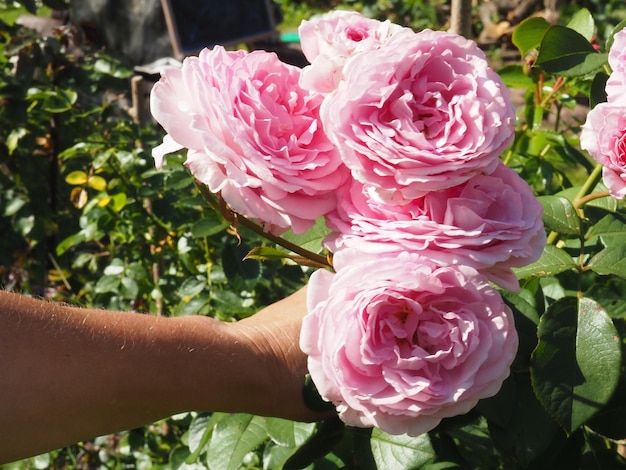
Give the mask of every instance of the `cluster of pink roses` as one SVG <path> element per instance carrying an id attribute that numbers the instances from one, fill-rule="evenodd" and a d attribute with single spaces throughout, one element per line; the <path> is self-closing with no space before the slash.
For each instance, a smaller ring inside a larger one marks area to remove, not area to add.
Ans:
<path id="1" fill-rule="evenodd" d="M 612 196 L 618 199 L 624 199 L 626 195 L 626 28 L 615 34 L 608 58 L 612 72 L 606 84 L 607 102 L 601 103 L 596 106 L 589 112 L 580 137 L 581 147 L 589 152 L 592 157 L 603 166 L 603 180 Z"/>
<path id="2" fill-rule="evenodd" d="M 309 285 L 308 310 L 301 332 L 301 348 L 309 357 L 309 371 L 322 397 L 334 403 L 346 424 L 379 427 L 388 432 L 416 435 L 432 429 L 443 418 L 467 412 L 481 399 L 495 394 L 506 377 L 517 350 L 517 337 L 511 312 L 489 281 L 513 291 L 520 288 L 511 269 L 537 260 L 546 244 L 540 205 L 527 184 L 498 158 L 514 137 L 515 112 L 508 91 L 474 43 L 459 36 L 427 30 L 417 33 L 394 24 L 369 19 L 357 13 L 337 11 L 303 23 L 299 30 L 303 52 L 310 63 L 304 70 L 282 63 L 272 52 L 227 52 L 220 46 L 185 60 L 181 69 L 166 70 L 150 96 L 153 114 L 169 134 L 153 153 L 159 165 L 165 153 L 187 147 L 187 165 L 196 178 L 222 197 L 234 211 L 262 222 L 267 231 L 278 234 L 290 228 L 296 233 L 305 231 L 322 215 L 332 232 L 323 243 L 333 254 L 334 273 L 320 270 L 312 275 Z"/>

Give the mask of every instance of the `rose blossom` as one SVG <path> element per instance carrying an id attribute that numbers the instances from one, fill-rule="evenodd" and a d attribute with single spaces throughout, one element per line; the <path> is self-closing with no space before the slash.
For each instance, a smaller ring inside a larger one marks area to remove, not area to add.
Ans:
<path id="1" fill-rule="evenodd" d="M 608 102 L 598 104 L 588 113 L 586 121 L 582 128 L 580 139 L 581 147 L 585 150 L 599 163 L 603 166 L 603 180 L 611 195 L 618 199 L 624 199 L 626 195 L 626 101 L 622 100 L 622 104 Z"/>
<path id="2" fill-rule="evenodd" d="M 506 377 L 516 353 L 518 341 L 511 312 L 497 292 L 472 268 L 461 266 L 440 267 L 415 253 L 402 252 L 394 256 L 378 255 L 364 260 L 357 250 L 344 250 L 335 256 L 336 274 L 321 270 L 314 273 L 308 285 L 308 313 L 303 322 L 300 340 L 301 349 L 309 356 L 308 365 L 311 376 L 323 398 L 334 403 L 342 420 L 351 425 L 365 427 L 376 426 L 391 434 L 419 435 L 432 429 L 444 418 L 466 413 L 481 399 L 495 395 Z"/>
<path id="3" fill-rule="evenodd" d="M 364 54 L 355 54 L 345 64 L 342 80 L 334 93 L 326 96 L 320 114 L 326 130 L 340 148 L 342 157 L 356 179 L 376 188 L 381 197 L 388 199 L 413 199 L 426 193 L 458 185 L 475 175 L 494 171 L 499 155 L 514 139 L 515 110 L 509 98 L 509 92 L 497 74 L 489 68 L 484 54 L 473 42 L 454 34 L 426 30 L 416 33 L 405 29 L 393 36 L 379 48 Z"/>
<path id="4" fill-rule="evenodd" d="M 612 71 L 606 84 L 606 90 L 609 102 L 616 100 L 622 100 L 626 92 L 626 29 L 622 29 L 613 36 L 613 43 L 609 51 L 608 60 Z"/>
<path id="5" fill-rule="evenodd" d="M 387 20 L 383 22 L 368 18 L 357 12 L 336 10 L 302 22 L 298 30 L 303 54 L 311 64 L 303 69 L 300 84 L 305 88 L 326 93 L 335 89 L 341 77 L 341 70 L 346 60 L 353 54 L 377 48 L 394 34 L 402 30 L 401 26 L 394 24 Z"/>
<path id="6" fill-rule="evenodd" d="M 542 253 L 546 238 L 542 220 L 542 207 L 527 184 L 515 171 L 500 163 L 491 175 L 479 175 L 458 186 L 427 194 L 403 205 L 381 202 L 370 196 L 371 189 L 357 182 L 341 190 L 338 197 L 338 207 L 326 215 L 326 223 L 334 232 L 326 238 L 325 244 L 331 251 L 336 252 L 346 247 L 357 246 L 362 250 L 372 252 L 403 250 L 416 252 L 443 265 L 461 264 L 473 267 L 501 286 L 514 291 L 519 289 L 517 279 L 510 268 L 523 266 L 538 259 Z"/>
<path id="7" fill-rule="evenodd" d="M 234 211 L 261 220 L 269 232 L 280 233 L 291 227 L 299 234 L 311 226 L 315 220 L 335 206 L 335 191 L 346 179 L 347 173 L 336 150 L 322 129 L 318 114 L 321 97 L 300 88 L 298 84 L 300 69 L 281 62 L 275 54 L 262 51 L 228 51 L 218 46 L 211 50 L 205 49 L 196 57 L 187 58 L 180 69 L 167 69 L 153 89 L 151 96 L 151 108 L 154 116 L 168 134 L 162 146 L 152 151 L 158 163 L 166 152 L 182 147 L 189 148 L 186 164 L 197 179 L 208 186 L 212 192 L 219 193 Z"/>

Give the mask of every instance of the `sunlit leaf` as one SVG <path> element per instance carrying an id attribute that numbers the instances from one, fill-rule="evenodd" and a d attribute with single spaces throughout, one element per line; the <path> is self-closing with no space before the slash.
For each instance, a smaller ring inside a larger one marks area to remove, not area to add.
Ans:
<path id="1" fill-rule="evenodd" d="M 68 174 L 65 178 L 66 182 L 71 185 L 81 185 L 86 184 L 89 178 L 86 172 L 76 170 L 78 171 L 73 171 Z"/>
<path id="2" fill-rule="evenodd" d="M 604 245 L 608 247 L 619 247 L 626 246 L 626 219 L 623 215 L 615 213 L 616 214 L 608 214 L 591 227 L 586 236 L 589 238 L 596 236 L 600 237 Z"/>
<path id="3" fill-rule="evenodd" d="M 117 275 L 102 275 L 98 280 L 95 287 L 95 293 L 117 293 L 119 287 L 121 282 L 121 278 Z"/>
<path id="4" fill-rule="evenodd" d="M 29 216 L 20 217 L 15 221 L 14 226 L 17 231 L 24 237 L 31 233 L 35 226 L 35 215 L 27 215 Z"/>
<path id="5" fill-rule="evenodd" d="M 576 264 L 570 255 L 563 250 L 552 245 L 546 245 L 542 255 L 539 260 L 524 267 L 520 268 L 513 268 L 514 273 L 521 279 L 532 276 L 541 277 L 551 276 L 576 267 Z"/>
<path id="6" fill-rule="evenodd" d="M 373 456 L 378 469 L 390 469 L 395 468 L 400 469 L 419 468 L 427 463 L 434 461 L 435 457 L 435 452 L 431 444 L 430 439 L 427 433 L 416 437 L 410 437 L 405 434 L 401 435 L 391 435 L 375 427 L 372 432 L 370 441 Z"/>
<path id="7" fill-rule="evenodd" d="M 606 54 L 598 53 L 584 37 L 572 29 L 558 25 L 553 25 L 546 32 L 542 40 L 537 58 L 536 65 L 548 72 L 568 77 L 588 74 L 597 70 L 607 63 L 608 59 Z"/>
<path id="8" fill-rule="evenodd" d="M 16 214 L 20 209 L 26 205 L 27 201 L 20 197 L 15 197 L 9 201 L 5 204 L 3 215 L 6 216 L 11 216 Z"/>
<path id="9" fill-rule="evenodd" d="M 97 191 L 103 191 L 105 190 L 107 186 L 107 181 L 102 177 L 97 175 L 93 175 L 88 177 L 87 184 L 90 187 L 96 190 Z"/>
<path id="10" fill-rule="evenodd" d="M 315 423 L 301 423 L 289 420 L 274 418 L 266 418 L 266 425 L 267 431 L 271 439 L 276 443 L 284 447 L 294 448 L 303 444 L 313 433 L 316 426 Z"/>
<path id="11" fill-rule="evenodd" d="M 313 227 L 301 234 L 294 234 L 291 230 L 282 235 L 282 237 L 291 242 L 305 249 L 318 254 L 322 248 L 322 241 L 331 231 L 325 224 L 323 216 L 322 218 L 317 219 Z"/>
<path id="12" fill-rule="evenodd" d="M 268 437 L 265 425 L 265 418 L 244 414 L 234 414 L 228 419 L 220 421 L 214 428 L 207 450 L 207 463 L 210 470 L 238 470 L 247 454 L 258 446 Z"/>
<path id="13" fill-rule="evenodd" d="M 571 202 L 564 197 L 554 196 L 542 196 L 537 198 L 544 208 L 542 219 L 547 229 L 566 235 L 579 235 L 581 228 L 581 221 L 576 210 Z"/>
<path id="14" fill-rule="evenodd" d="M 584 298 L 567 297 L 554 303 L 541 318 L 539 325 L 539 343 L 531 358 L 531 375 L 534 389 L 541 403 L 566 431 L 572 432 L 594 415 L 610 398 L 619 380 L 621 364 L 621 352 L 618 333 L 604 309 L 592 299 Z"/>
<path id="15" fill-rule="evenodd" d="M 610 246 L 597 253 L 588 263 L 588 267 L 598 274 L 605 275 L 613 274 L 626 279 L 626 246 Z"/>
<path id="16" fill-rule="evenodd" d="M 513 44 L 518 48 L 523 58 L 532 50 L 538 48 L 545 33 L 552 25 L 544 19 L 539 17 L 533 17 L 525 20 L 520 23 L 513 32 L 512 39 Z"/>
<path id="17" fill-rule="evenodd" d="M 12 155 L 19 145 L 20 139 L 25 136 L 29 132 L 24 128 L 20 127 L 12 130 L 6 139 L 6 144 L 8 151 L 8 155 Z"/>
<path id="18" fill-rule="evenodd" d="M 572 17 L 568 23 L 567 27 L 575 31 L 585 38 L 587 41 L 591 41 L 594 35 L 595 31 L 595 23 L 593 17 L 590 12 L 587 8 L 580 8 Z"/>

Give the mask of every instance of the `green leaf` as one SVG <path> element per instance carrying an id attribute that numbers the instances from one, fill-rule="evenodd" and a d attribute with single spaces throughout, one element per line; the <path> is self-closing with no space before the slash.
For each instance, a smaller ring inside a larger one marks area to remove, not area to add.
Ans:
<path id="1" fill-rule="evenodd" d="M 608 247 L 621 247 L 626 245 L 626 218 L 622 215 L 616 213 L 612 213 L 605 216 L 590 228 L 585 238 L 591 238 L 595 236 L 599 237 L 604 245 Z"/>
<path id="2" fill-rule="evenodd" d="M 516 64 L 508 65 L 500 69 L 498 72 L 504 84 L 510 88 L 521 88 L 525 89 L 533 85 L 534 81 L 529 75 L 525 73 L 522 65 Z"/>
<path id="3" fill-rule="evenodd" d="M 190 454 L 186 459 L 188 464 L 195 463 L 200 455 L 203 453 L 208 443 L 215 425 L 223 419 L 227 419 L 229 415 L 225 413 L 213 413 L 209 416 L 205 415 L 199 415 L 195 417 L 190 424 L 188 430 L 188 446 Z"/>
<path id="4" fill-rule="evenodd" d="M 337 416 L 323 421 L 317 424 L 317 429 L 311 437 L 286 461 L 283 467 L 284 470 L 291 470 L 302 469 L 307 467 L 317 460 L 323 458 L 326 454 L 330 453 L 341 440 L 344 435 L 346 429 L 344 424 Z"/>
<path id="5" fill-rule="evenodd" d="M 318 254 L 322 248 L 322 241 L 331 231 L 325 224 L 323 216 L 322 218 L 317 219 L 313 227 L 301 234 L 294 234 L 291 230 L 282 235 L 283 238 L 307 250 Z"/>
<path id="6" fill-rule="evenodd" d="M 539 53 L 535 64 L 549 73 L 556 74 L 568 77 L 581 76 L 596 71 L 607 63 L 607 54 L 598 53 L 593 47 L 590 42 L 577 32 L 565 26 L 555 25 L 547 30 L 541 42 Z"/>
<path id="7" fill-rule="evenodd" d="M 86 240 L 83 231 L 78 233 L 74 234 L 67 237 L 58 244 L 56 248 L 56 253 L 59 257 L 61 255 L 70 248 L 82 243 Z"/>
<path id="8" fill-rule="evenodd" d="M 14 197 L 13 199 L 9 200 L 4 209 L 3 216 L 11 216 L 16 214 L 20 209 L 26 205 L 27 202 L 28 201 L 20 197 Z"/>
<path id="9" fill-rule="evenodd" d="M 294 448 L 303 444 L 306 440 L 310 438 L 314 431 L 316 426 L 315 423 L 303 423 L 277 418 L 266 418 L 266 425 L 267 431 L 271 439 L 276 443 L 282 446 Z"/>
<path id="10" fill-rule="evenodd" d="M 600 71 L 594 77 L 592 81 L 590 93 L 590 107 L 594 108 L 597 104 L 602 103 L 607 101 L 606 84 L 608 80 L 609 75 L 604 72 Z"/>
<path id="11" fill-rule="evenodd" d="M 502 390 L 508 399 L 501 405 L 508 408 L 502 412 L 509 414 L 509 419 L 501 424 L 499 419 L 493 421 L 487 413 L 486 416 L 489 421 L 489 429 L 492 438 L 502 452 L 511 456 L 520 464 L 513 468 L 528 469 L 534 468 L 529 464 L 536 459 L 550 448 L 555 436 L 559 434 L 560 429 L 558 425 L 550 416 L 538 400 L 532 389 L 528 373 L 511 375 L 504 383 Z M 483 411 L 482 400 L 478 405 L 478 410 Z M 493 398 L 498 399 L 499 394 Z M 491 411 L 488 407 L 486 411 Z"/>
<path id="12" fill-rule="evenodd" d="M 520 293 L 516 294 L 506 291 L 501 292 L 502 297 L 512 310 L 515 318 L 515 324 L 519 340 L 518 353 L 518 357 L 526 361 L 536 346 L 537 342 L 536 334 L 539 317 L 536 306 L 529 298 L 529 292 L 522 289 Z"/>
<path id="13" fill-rule="evenodd" d="M 373 428 L 370 441 L 373 456 L 378 469 L 391 469 L 395 468 L 400 469 L 419 468 L 424 465 L 435 460 L 435 452 L 431 444 L 428 434 L 423 434 L 416 437 L 411 437 L 405 434 L 401 435 L 390 435 L 377 428 Z"/>
<path id="14" fill-rule="evenodd" d="M 265 246 L 259 246 L 252 249 L 243 259 L 249 259 L 263 261 L 273 261 L 285 259 L 290 259 L 293 257 L 288 253 L 275 247 Z"/>
<path id="15" fill-rule="evenodd" d="M 621 354 L 618 334 L 612 322 L 602 307 L 591 299 L 583 298 L 566 297 L 554 303 L 541 318 L 538 331 L 539 343 L 531 358 L 531 377 L 534 389 L 541 403 L 566 431 L 572 432 L 582 425 L 607 403 L 616 387 L 620 376 Z"/>
<path id="16" fill-rule="evenodd" d="M 611 246 L 604 249 L 594 256 L 588 263 L 588 267 L 592 269 L 595 272 L 602 275 L 608 275 L 612 274 L 620 277 L 626 279 L 626 246 Z"/>
<path id="17" fill-rule="evenodd" d="M 24 128 L 20 127 L 12 130 L 9 134 L 6 140 L 6 145 L 8 150 L 8 154 L 11 156 L 18 147 L 21 138 L 28 134 L 28 131 Z"/>
<path id="18" fill-rule="evenodd" d="M 617 440 L 626 439 L 626 403 L 624 399 L 626 396 L 626 377 L 622 375 L 620 382 L 611 399 L 606 406 L 589 420 L 587 424 L 592 430 L 612 439 Z"/>
<path id="19" fill-rule="evenodd" d="M 542 219 L 546 228 L 564 235 L 579 235 L 581 231 L 581 221 L 576 210 L 571 202 L 566 198 L 558 196 L 541 196 L 537 198 L 544 208 Z"/>
<path id="20" fill-rule="evenodd" d="M 522 56 L 525 57 L 530 51 L 538 48 L 545 33 L 552 25 L 544 19 L 539 17 L 533 17 L 525 20 L 520 23 L 513 32 L 512 39 L 513 44 L 518 48 Z"/>
<path id="21" fill-rule="evenodd" d="M 207 450 L 207 464 L 210 470 L 237 470 L 248 453 L 255 449 L 268 437 L 265 425 L 265 418 L 246 414 L 234 414 L 228 419 L 222 420 L 215 426 Z"/>
<path id="22" fill-rule="evenodd" d="M 206 279 L 193 277 L 190 277 L 184 280 L 177 293 L 182 299 L 187 300 L 199 294 L 208 288 Z"/>
<path id="23" fill-rule="evenodd" d="M 519 279 L 530 277 L 544 277 L 554 275 L 576 267 L 577 265 L 569 254 L 563 250 L 552 245 L 545 245 L 543 253 L 539 260 L 524 267 L 512 269 Z"/>
<path id="24" fill-rule="evenodd" d="M 594 35 L 595 31 L 595 25 L 593 17 L 590 12 L 587 8 L 582 8 L 574 14 L 569 22 L 568 21 L 567 27 L 575 31 L 585 38 L 587 41 L 591 41 Z"/>
<path id="25" fill-rule="evenodd" d="M 585 296 L 593 299 L 603 306 L 609 316 L 614 319 L 619 318 L 626 319 L 626 302 L 623 301 L 626 297 L 626 280 L 616 276 L 608 279 L 603 279 L 603 282 L 596 282 L 591 285 L 589 289 L 585 292 Z"/>
<path id="26" fill-rule="evenodd" d="M 225 222 L 216 218 L 205 218 L 199 220 L 195 222 L 191 229 L 191 233 L 193 238 L 202 238 L 211 236 L 221 232 L 226 229 L 230 226 L 230 222 Z"/>
<path id="27" fill-rule="evenodd" d="M 137 281 L 131 278 L 127 277 L 122 277 L 120 285 L 120 293 L 124 298 L 129 299 L 136 299 L 139 293 L 139 287 Z"/>
<path id="28" fill-rule="evenodd" d="M 30 88 L 27 93 L 27 99 L 36 102 L 41 102 L 43 110 L 50 113 L 61 113 L 70 110 L 76 101 L 78 96 L 77 92 L 72 89 L 62 89 L 56 88 L 53 90 L 42 90 L 35 88 Z"/>
<path id="29" fill-rule="evenodd" d="M 114 275 L 102 275 L 98 280 L 95 287 L 95 293 L 117 293 L 118 288 L 121 282 L 121 277 Z"/>
<path id="30" fill-rule="evenodd" d="M 119 213 L 126 205 L 127 201 L 127 197 L 125 193 L 118 193 L 109 197 L 109 204 L 111 208 L 114 212 Z"/>

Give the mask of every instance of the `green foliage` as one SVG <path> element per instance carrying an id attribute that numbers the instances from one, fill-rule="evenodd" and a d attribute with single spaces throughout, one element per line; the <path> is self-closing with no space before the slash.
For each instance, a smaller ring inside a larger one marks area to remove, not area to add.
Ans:
<path id="1" fill-rule="evenodd" d="M 392 436 L 376 430 L 348 428 L 336 418 L 312 425 L 246 415 L 184 413 L 147 427 L 93 440 L 11 465 L 5 468 L 99 468 L 322 469 L 356 468 L 485 469 L 621 468 L 626 464 L 617 452 L 618 441 L 626 438 L 626 340 L 626 206 L 608 195 L 600 180 L 600 169 L 579 147 L 580 120 L 575 112 L 605 100 L 603 85 L 607 77 L 606 45 L 611 43 L 611 31 L 601 36 L 599 52 L 590 42 L 598 34 L 599 18 L 619 11 L 619 2 L 596 3 L 596 21 L 586 9 L 571 14 L 568 25 L 551 25 L 536 17 L 523 22 L 512 36 L 524 60 L 500 71 L 507 86 L 520 89 L 523 98 L 515 141 L 502 158 L 532 186 L 544 207 L 544 222 L 549 235 L 543 256 L 534 264 L 515 270 L 523 285 L 520 294 L 502 293 L 515 315 L 520 347 L 510 375 L 496 396 L 483 400 L 467 415 L 444 420 L 434 431 L 418 437 Z M 210 205 L 183 165 L 184 154 L 169 157 L 163 169 L 155 170 L 149 153 L 164 135 L 155 125 L 139 126 L 128 113 L 128 80 L 132 72 L 124 60 L 75 42 L 69 31 L 45 40 L 18 26 L 2 25 L 0 71 L 0 281 L 7 288 L 30 291 L 69 302 L 164 315 L 206 314 L 227 321 L 245 317 L 305 283 L 307 270 L 291 262 L 302 258 L 261 238 L 243 225 L 234 226 Z M 415 25 L 419 14 L 433 25 L 437 3 L 422 1 L 408 2 L 353 2 L 353 6 Z M 286 234 L 285 239 L 315 252 L 326 231 L 319 224 L 304 235 Z M 69 43 L 83 53 L 70 54 Z"/>

